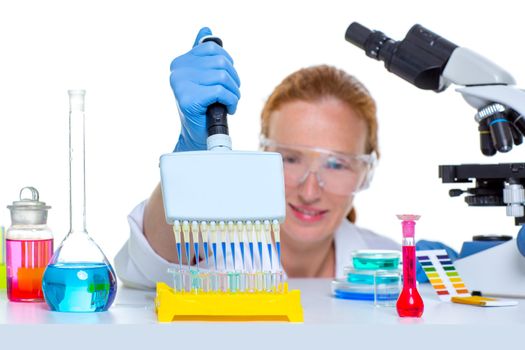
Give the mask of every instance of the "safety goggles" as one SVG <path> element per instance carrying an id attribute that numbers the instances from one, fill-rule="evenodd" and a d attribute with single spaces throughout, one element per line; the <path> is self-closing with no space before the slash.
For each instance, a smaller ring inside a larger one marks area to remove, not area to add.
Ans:
<path id="1" fill-rule="evenodd" d="M 311 173 L 315 176 L 320 187 L 324 190 L 331 193 L 341 195 L 349 195 L 364 189 L 369 185 L 377 159 L 375 153 L 362 155 L 355 155 L 337 152 L 321 148 L 313 147 L 290 145 L 278 143 L 273 140 L 261 137 L 260 142 L 261 147 L 268 151 L 277 152 L 281 154 L 283 159 L 285 182 L 287 186 L 298 186 L 304 183 Z"/>

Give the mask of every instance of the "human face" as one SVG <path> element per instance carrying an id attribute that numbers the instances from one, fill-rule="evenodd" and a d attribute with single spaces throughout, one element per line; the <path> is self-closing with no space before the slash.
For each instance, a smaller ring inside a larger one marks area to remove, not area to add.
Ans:
<path id="1" fill-rule="evenodd" d="M 278 143 L 292 145 L 326 149 L 342 153 L 359 155 L 365 153 L 367 129 L 366 124 L 351 107 L 337 99 L 330 97 L 313 102 L 295 101 L 287 103 L 278 110 L 273 112 L 270 118 L 268 137 Z M 352 207 L 353 194 L 344 195 L 331 193 L 323 190 L 318 181 L 317 174 L 309 173 L 302 183 L 293 185 L 286 183 L 286 201 L 287 206 L 286 219 L 282 227 L 283 234 L 292 240 L 304 243 L 313 243 L 325 240 L 331 239 L 335 231 Z"/>

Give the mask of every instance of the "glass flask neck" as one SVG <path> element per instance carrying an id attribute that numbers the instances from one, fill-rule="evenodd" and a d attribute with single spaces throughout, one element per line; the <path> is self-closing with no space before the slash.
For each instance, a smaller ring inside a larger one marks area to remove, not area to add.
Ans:
<path id="1" fill-rule="evenodd" d="M 70 196 L 70 227 L 69 234 L 76 233 L 83 233 L 87 234 L 86 226 L 85 193 L 85 125 L 84 102 L 85 90 L 68 90 L 70 101 L 69 126 L 70 126 L 69 135 L 69 154 Z"/>
<path id="2" fill-rule="evenodd" d="M 402 246 L 415 246 L 415 241 L 414 237 L 403 237 L 402 242 Z"/>

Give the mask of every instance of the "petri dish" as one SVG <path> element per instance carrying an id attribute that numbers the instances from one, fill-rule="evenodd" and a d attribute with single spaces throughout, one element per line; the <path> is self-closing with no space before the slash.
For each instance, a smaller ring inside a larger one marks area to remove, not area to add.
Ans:
<path id="1" fill-rule="evenodd" d="M 378 284 L 372 285 L 351 283 L 344 279 L 337 279 L 332 281 L 331 286 L 333 296 L 338 299 L 361 300 L 374 302 L 375 305 L 380 306 L 385 306 L 395 304 L 399 295 L 400 289 L 399 284 Z"/>
<path id="2" fill-rule="evenodd" d="M 347 277 L 347 281 L 351 283 L 362 284 L 367 284 L 371 285 L 376 284 L 397 284 L 400 282 L 401 270 L 397 269 L 381 270 L 359 270 L 352 267 L 344 267 L 344 272 Z"/>
<path id="3" fill-rule="evenodd" d="M 359 270 L 389 270 L 398 269 L 401 255 L 400 251 L 390 250 L 354 250 L 351 254 L 354 269 Z"/>
<path id="4" fill-rule="evenodd" d="M 337 279 L 332 281 L 331 287 L 332 289 L 332 295 L 336 298 L 342 299 L 359 300 L 374 301 L 374 285 L 358 284 L 350 283 L 344 279 Z"/>

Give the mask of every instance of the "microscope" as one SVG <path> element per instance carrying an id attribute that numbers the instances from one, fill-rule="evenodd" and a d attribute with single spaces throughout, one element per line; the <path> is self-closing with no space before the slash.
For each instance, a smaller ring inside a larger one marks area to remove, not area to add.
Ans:
<path id="1" fill-rule="evenodd" d="M 481 152 L 486 156 L 492 156 L 499 152 L 503 153 L 511 151 L 513 146 L 522 144 L 525 133 L 525 91 L 515 87 L 515 80 L 509 73 L 484 57 L 471 50 L 456 45 L 418 24 L 414 25 L 403 40 L 395 41 L 379 31 L 373 31 L 354 21 L 348 28 L 345 34 L 346 40 L 364 50 L 367 56 L 384 62 L 386 69 L 421 89 L 442 92 L 451 84 L 462 86 L 455 90 L 460 93 L 466 102 L 476 110 L 475 117 L 478 126 Z M 465 201 L 469 206 L 506 206 L 507 215 L 514 217 L 516 226 L 525 224 L 525 163 L 502 163 L 496 164 L 439 165 L 439 175 L 443 183 L 475 183 L 473 188 L 449 190 L 449 196 L 454 197 L 466 194 Z M 498 237 L 485 236 L 477 238 L 481 241 L 504 240 L 508 241 L 457 260 L 455 264 L 471 289 L 491 294 L 525 297 L 525 247 L 520 246 L 508 236 Z"/>

